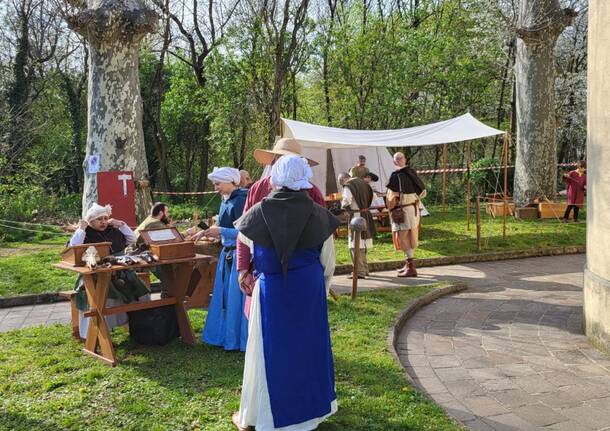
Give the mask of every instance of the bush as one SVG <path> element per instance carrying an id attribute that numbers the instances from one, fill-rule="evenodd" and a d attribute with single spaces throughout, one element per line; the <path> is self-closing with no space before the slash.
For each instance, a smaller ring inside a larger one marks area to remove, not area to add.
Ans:
<path id="1" fill-rule="evenodd" d="M 24 224 L 19 222 L 39 222 L 49 224 L 59 224 L 77 220 L 80 213 L 80 195 L 57 196 L 46 192 L 41 185 L 34 184 L 20 184 L 0 184 L 0 225 L 0 241 L 16 241 L 39 240 L 53 238 L 59 230 L 48 226 L 44 226 Z M 12 229 L 6 226 L 15 226 Z"/>
<path id="2" fill-rule="evenodd" d="M 504 173 L 502 169 L 498 167 L 501 163 L 494 159 L 490 158 L 485 158 L 476 161 L 471 164 L 471 195 L 474 196 L 478 193 L 482 196 L 493 193 L 502 193 L 504 185 Z M 508 173 L 508 193 L 512 194 L 512 189 L 514 174 L 514 168 L 509 168 Z M 487 168 L 490 167 L 497 167 L 499 168 L 488 170 L 476 170 L 480 168 Z M 464 179 L 467 180 L 467 173 L 464 173 Z"/>

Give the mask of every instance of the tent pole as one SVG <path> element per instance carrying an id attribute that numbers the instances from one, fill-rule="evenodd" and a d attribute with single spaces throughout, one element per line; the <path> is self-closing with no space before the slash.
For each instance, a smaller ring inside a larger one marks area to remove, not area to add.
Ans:
<path id="1" fill-rule="evenodd" d="M 477 252 L 481 252 L 481 228 L 480 207 L 480 197 L 478 193 L 476 196 L 476 242 Z"/>
<path id="2" fill-rule="evenodd" d="M 467 225 L 467 230 L 470 231 L 470 222 L 471 214 L 470 207 L 471 201 L 470 197 L 471 191 L 471 177 L 470 173 L 471 153 L 471 142 L 467 141 L 466 153 L 467 183 L 466 205 Z"/>
<path id="3" fill-rule="evenodd" d="M 503 239 L 506 239 L 506 221 L 508 209 L 507 182 L 508 158 L 508 142 L 509 136 L 507 131 L 504 136 L 503 154 L 504 172 L 504 194 L 503 199 L 504 203 L 503 208 Z"/>
<path id="4" fill-rule="evenodd" d="M 448 151 L 447 144 L 444 144 L 443 149 L 443 163 L 442 186 L 442 213 L 445 213 L 446 201 L 446 183 L 448 156 Z"/>

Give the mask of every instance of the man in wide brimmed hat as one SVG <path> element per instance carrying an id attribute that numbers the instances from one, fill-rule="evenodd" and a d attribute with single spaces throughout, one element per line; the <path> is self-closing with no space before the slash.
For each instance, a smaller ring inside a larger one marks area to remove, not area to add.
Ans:
<path id="1" fill-rule="evenodd" d="M 295 138 L 280 138 L 271 150 L 255 149 L 254 156 L 257 161 L 263 165 L 273 165 L 277 159 L 284 155 L 302 155 L 302 149 L 300 144 Z M 253 206 L 264 199 L 273 189 L 270 175 L 257 181 L 250 187 L 243 212 L 245 213 Z M 248 247 L 238 240 L 237 243 L 237 269 L 240 274 L 240 279 L 246 276 L 250 268 L 251 254 Z M 321 206 L 325 206 L 324 197 L 318 187 L 312 184 L 312 188 L 306 190 L 313 201 Z M 308 158 L 307 160 L 310 166 L 316 166 L 318 163 Z"/>

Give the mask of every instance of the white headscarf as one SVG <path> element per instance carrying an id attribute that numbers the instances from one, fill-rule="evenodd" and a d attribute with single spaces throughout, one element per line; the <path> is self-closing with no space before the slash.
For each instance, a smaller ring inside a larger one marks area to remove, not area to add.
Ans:
<path id="1" fill-rule="evenodd" d="M 274 187 L 281 188 L 286 187 L 292 190 L 311 189 L 313 187 L 309 180 L 314 175 L 307 160 L 301 156 L 293 155 L 286 155 L 279 158 L 274 164 L 271 171 L 271 181 Z"/>
<path id="2" fill-rule="evenodd" d="M 109 205 L 102 206 L 96 203 L 93 203 L 86 213 L 85 220 L 89 223 L 98 218 L 105 215 L 110 217 L 113 208 Z"/>
<path id="3" fill-rule="evenodd" d="M 208 179 L 213 182 L 230 183 L 237 185 L 239 185 L 241 178 L 239 170 L 234 168 L 228 167 L 223 167 L 219 168 L 214 166 L 213 172 L 208 175 Z"/>

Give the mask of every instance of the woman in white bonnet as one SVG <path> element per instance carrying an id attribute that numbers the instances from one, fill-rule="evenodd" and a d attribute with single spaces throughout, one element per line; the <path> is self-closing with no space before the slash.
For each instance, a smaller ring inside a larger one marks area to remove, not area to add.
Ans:
<path id="1" fill-rule="evenodd" d="M 111 253 L 115 255 L 122 255 L 127 246 L 135 243 L 135 236 L 131 228 L 123 221 L 111 218 L 112 210 L 110 205 L 101 206 L 95 202 L 87 211 L 84 220 L 79 221 L 79 226 L 68 243 L 69 246 L 106 242 L 111 242 Z M 129 270 L 114 272 L 106 303 L 107 307 L 133 302 L 150 300 L 150 292 L 146 286 L 133 271 Z M 77 298 L 76 302 L 80 317 L 79 329 L 81 338 L 86 338 L 89 318 L 82 315 L 89 307 L 81 276 L 76 281 Z M 128 323 L 128 317 L 124 312 L 105 317 L 109 328 L 118 326 Z"/>
<path id="2" fill-rule="evenodd" d="M 279 158 L 272 168 L 271 181 L 275 189 L 271 194 L 247 211 L 237 224 L 241 240 L 251 248 L 255 268 L 260 277 L 252 287 L 252 276 L 246 273 L 240 277 L 241 288 L 252 295 L 249 322 L 249 338 L 246 352 L 240 411 L 233 415 L 233 423 L 240 430 L 249 430 L 255 427 L 257 431 L 304 431 L 314 429 L 337 410 L 333 361 L 327 312 L 327 289 L 335 268 L 333 234 L 339 222 L 328 210 L 314 203 L 308 194 L 312 172 L 306 159 L 292 155 Z"/>
<path id="3" fill-rule="evenodd" d="M 244 314 L 245 296 L 239 289 L 235 260 L 236 242 L 238 232 L 233 224 L 242 214 L 248 191 L 239 187 L 241 179 L 239 170 L 229 167 L 215 168 L 207 177 L 214 185 L 215 190 L 219 192 L 222 198 L 216 225 L 195 235 L 194 239 L 205 236 L 219 238 L 222 246 L 222 250 L 219 256 L 213 292 L 204 329 L 202 333 L 202 341 L 212 345 L 222 347 L 226 350 L 238 350 L 245 351 L 247 340 L 247 320 Z"/>

